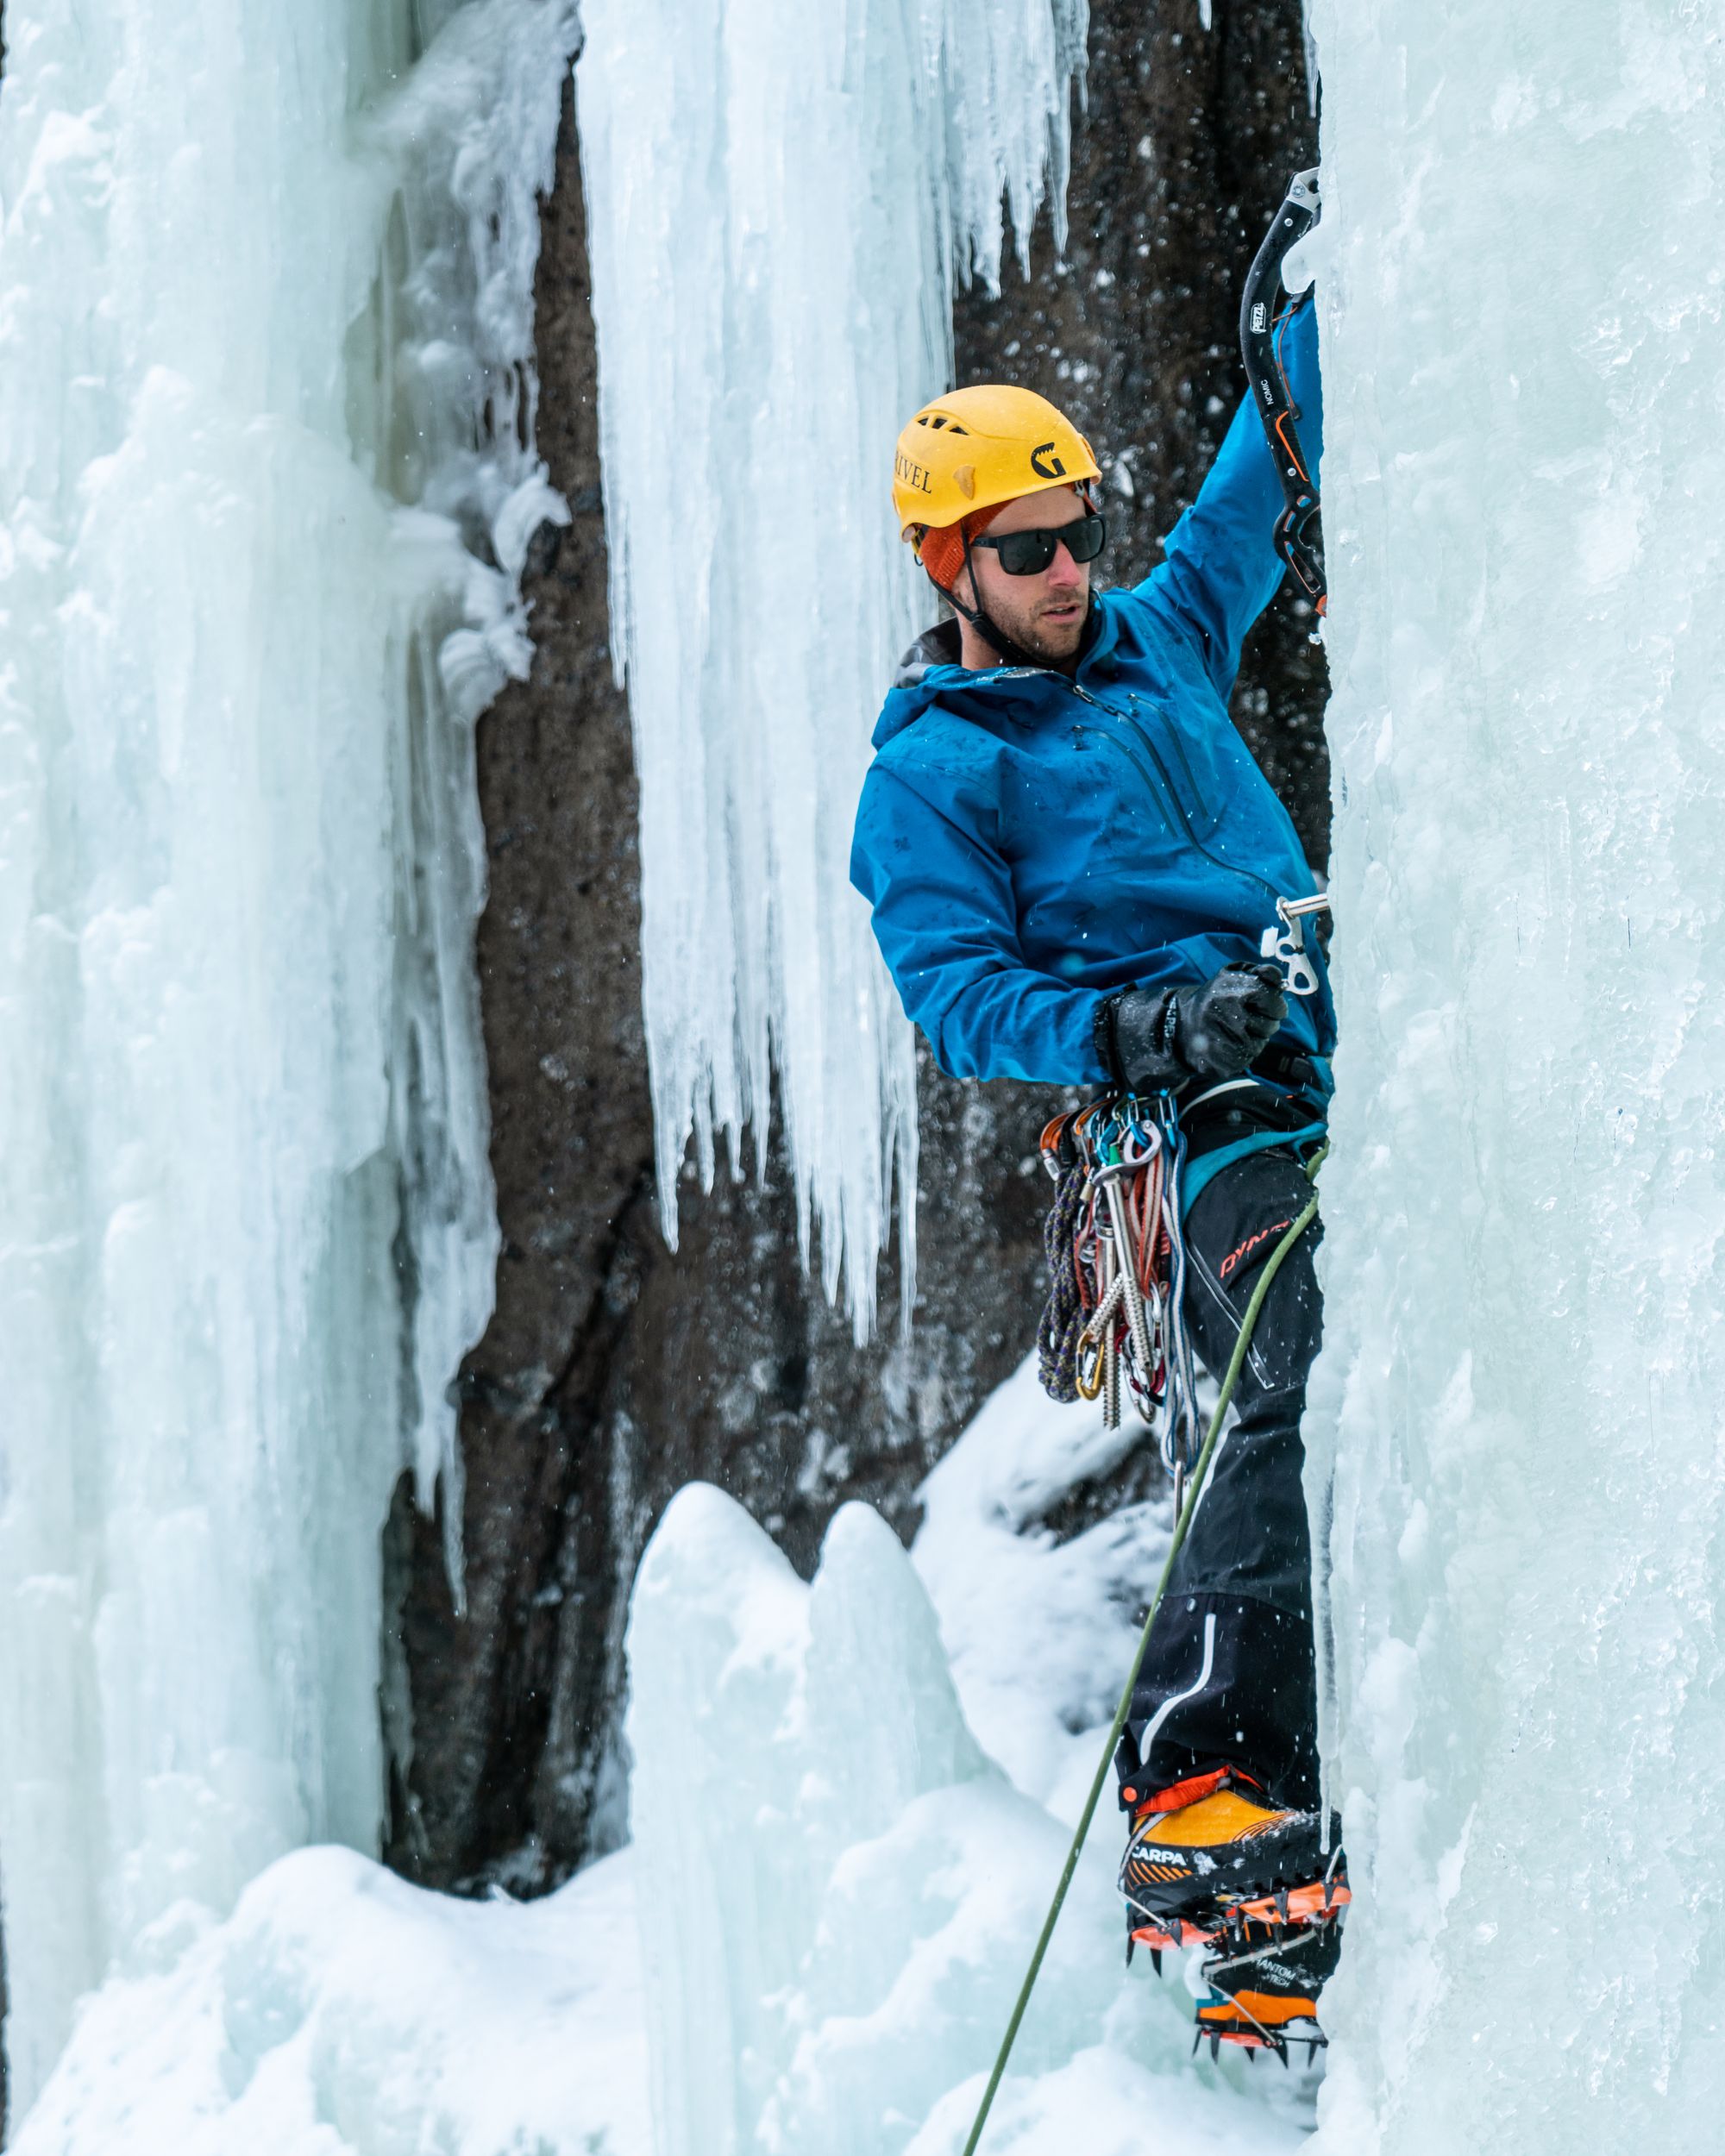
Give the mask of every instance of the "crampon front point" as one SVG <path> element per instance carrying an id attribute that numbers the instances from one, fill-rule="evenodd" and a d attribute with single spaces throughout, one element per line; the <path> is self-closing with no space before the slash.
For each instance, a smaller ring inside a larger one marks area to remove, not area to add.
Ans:
<path id="1" fill-rule="evenodd" d="M 1282 1931 L 1268 1945 L 1206 1958 L 1201 1971 L 1211 1989 L 1197 2007 L 1195 2052 L 1208 2037 L 1214 2058 L 1224 2043 L 1245 2051 L 1251 2064 L 1260 2051 L 1273 2053 L 1286 2067 L 1289 2052 L 1303 2043 L 1310 2063 L 1327 2041 L 1318 2019 L 1318 1996 L 1339 1959 L 1340 1926 L 1339 1915 L 1313 1923 L 1295 1924 Z"/>
<path id="2" fill-rule="evenodd" d="M 1212 1993 L 1198 2011 L 1198 2040 L 1273 2051 L 1285 2061 L 1290 2046 L 1305 2043 L 1311 2056 L 1326 2041 L 1316 2019 L 1316 1995 L 1337 1963 L 1344 1914 L 1351 1900 L 1343 1852 L 1332 1831 L 1326 1850 L 1320 1814 L 1276 1808 L 1250 1776 L 1226 1768 L 1191 1778 L 1148 1800 L 1137 1813 L 1119 1882 L 1126 1907 L 1129 1961 L 1137 1946 L 1146 1947 L 1159 1973 L 1164 1950 L 1211 1949 L 1201 1965 Z"/>

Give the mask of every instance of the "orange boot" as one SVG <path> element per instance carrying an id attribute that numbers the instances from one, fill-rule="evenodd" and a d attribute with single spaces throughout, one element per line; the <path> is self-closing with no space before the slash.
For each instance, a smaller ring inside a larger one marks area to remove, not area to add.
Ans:
<path id="1" fill-rule="evenodd" d="M 1142 1798 L 1130 1787 L 1121 1793 L 1132 1809 L 1132 1828 L 1120 1870 L 1120 1888 L 1127 1905 L 1129 1957 L 1134 1945 L 1147 1946 L 1159 1970 L 1162 1949 L 1209 1945 L 1233 1952 L 1265 1946 L 1305 1928 L 1334 1933 L 1350 1898 L 1345 1862 L 1333 1825 L 1327 1851 L 1320 1813 L 1276 1808 L 1254 1777 L 1231 1766 L 1195 1776 Z"/>

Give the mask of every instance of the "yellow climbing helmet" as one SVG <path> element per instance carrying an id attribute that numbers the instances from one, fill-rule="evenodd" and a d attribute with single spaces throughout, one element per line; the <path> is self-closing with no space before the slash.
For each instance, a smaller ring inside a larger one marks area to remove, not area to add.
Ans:
<path id="1" fill-rule="evenodd" d="M 957 390 L 926 404 L 909 421 L 898 439 L 893 494 L 903 537 L 917 540 L 920 529 L 950 527 L 975 510 L 994 507 L 1027 493 L 1098 479 L 1101 474 L 1088 443 L 1054 405 L 1032 391 L 1008 385 L 988 384 Z"/>

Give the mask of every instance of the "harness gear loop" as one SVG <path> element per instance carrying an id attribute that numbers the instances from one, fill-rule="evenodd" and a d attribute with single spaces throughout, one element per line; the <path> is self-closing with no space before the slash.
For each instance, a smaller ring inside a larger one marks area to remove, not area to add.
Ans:
<path id="1" fill-rule="evenodd" d="M 1283 266 L 1289 253 L 1320 220 L 1320 169 L 1315 166 L 1295 174 L 1245 281 L 1240 315 L 1240 336 L 1245 365 L 1286 503 L 1272 534 L 1276 548 L 1320 617 L 1327 611 L 1327 582 L 1315 530 L 1320 509 L 1319 492 L 1297 432 L 1298 411 L 1281 357 L 1281 340 L 1298 302 L 1278 307 Z"/>
<path id="2" fill-rule="evenodd" d="M 1154 1427 L 1161 1411 L 1160 1450 L 1170 1476 L 1191 1465 L 1198 1447 L 1195 1377 L 1183 1309 L 1185 1251 L 1180 1219 L 1180 1173 L 1186 1145 L 1171 1097 L 1114 1095 L 1049 1123 L 1042 1136 L 1043 1159 L 1058 1188 L 1044 1230 L 1051 1287 L 1038 1332 L 1039 1373 L 1044 1389 L 1057 1401 L 1103 1399 L 1105 1427 L 1119 1427 L 1123 1388 L 1145 1422 Z"/>
<path id="3" fill-rule="evenodd" d="M 1051 1903 L 962 2156 L 975 2156 L 1055 1928 L 1128 1715 L 1153 1625 L 1195 1513 L 1220 1437 L 1223 1421 L 1247 1355 L 1255 1327 L 1271 1282 L 1294 1246 L 1318 1214 L 1316 1193 L 1280 1239 L 1266 1262 L 1248 1302 L 1203 1445 L 1192 1476 L 1190 1492 L 1178 1512 L 1169 1552 L 1153 1595 L 1111 1728 Z M 1314 1181 L 1328 1150 L 1327 1145 L 1307 1164 L 1308 1177 Z"/>

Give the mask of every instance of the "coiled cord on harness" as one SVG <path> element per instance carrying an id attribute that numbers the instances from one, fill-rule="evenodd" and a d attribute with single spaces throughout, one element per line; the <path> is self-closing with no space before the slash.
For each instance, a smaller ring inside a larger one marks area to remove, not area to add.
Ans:
<path id="1" fill-rule="evenodd" d="M 1044 1225 L 1044 1247 L 1049 1267 L 1050 1286 L 1038 1337 L 1039 1380 L 1045 1393 L 1058 1404 L 1074 1404 L 1081 1398 L 1077 1382 L 1077 1343 L 1086 1316 L 1072 1253 L 1088 1185 L 1088 1168 L 1082 1163 L 1055 1169 L 1057 1191 Z"/>

